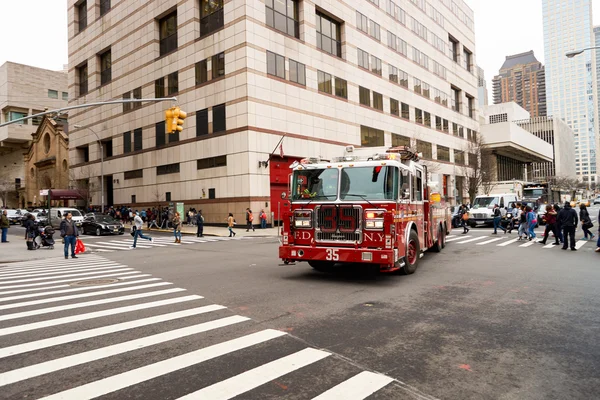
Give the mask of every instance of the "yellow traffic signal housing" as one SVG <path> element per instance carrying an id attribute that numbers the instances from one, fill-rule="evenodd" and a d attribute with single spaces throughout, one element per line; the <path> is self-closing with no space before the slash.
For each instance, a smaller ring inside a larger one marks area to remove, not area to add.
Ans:
<path id="1" fill-rule="evenodd" d="M 174 118 L 174 107 L 171 108 L 165 111 L 165 129 L 166 133 L 172 133 L 173 122 Z"/>
<path id="2" fill-rule="evenodd" d="M 171 122 L 172 124 L 171 132 L 181 132 L 183 129 L 184 119 L 187 117 L 187 113 L 183 111 L 178 107 L 173 107 L 173 118 Z"/>

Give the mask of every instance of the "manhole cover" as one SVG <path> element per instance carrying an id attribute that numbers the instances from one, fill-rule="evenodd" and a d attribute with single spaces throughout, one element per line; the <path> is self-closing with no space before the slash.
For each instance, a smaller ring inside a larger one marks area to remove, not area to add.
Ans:
<path id="1" fill-rule="evenodd" d="M 70 283 L 71 286 L 94 286 L 105 285 L 115 283 L 120 281 L 120 279 L 117 279 L 111 278 L 109 279 L 96 279 L 80 281 Z"/>

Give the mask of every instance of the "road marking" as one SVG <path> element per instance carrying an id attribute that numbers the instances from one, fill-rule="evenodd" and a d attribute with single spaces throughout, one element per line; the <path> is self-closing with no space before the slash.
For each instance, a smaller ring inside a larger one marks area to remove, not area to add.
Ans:
<path id="1" fill-rule="evenodd" d="M 181 338 L 250 320 L 249 318 L 236 315 L 195 325 L 140 338 L 64 357 L 37 364 L 8 371 L 4 373 L 0 373 L 0 386 L 4 386 L 42 375 L 106 358 Z"/>
<path id="2" fill-rule="evenodd" d="M 117 265 L 119 266 L 109 267 L 113 269 L 97 272 L 91 272 L 72 274 L 55 276 L 51 277 L 44 277 L 23 279 L 11 281 L 0 282 L 0 285 L 19 283 L 37 281 L 52 279 L 65 278 L 76 277 L 108 272 L 114 272 L 129 271 L 134 268 L 123 268 L 126 266 L 121 265 Z M 0 286 L 0 290 L 4 288 L 4 286 Z"/>
<path id="3" fill-rule="evenodd" d="M 0 302 L 12 301 L 13 300 L 18 300 L 35 297 L 45 296 L 59 294 L 76 292 L 81 291 L 86 291 L 98 289 L 100 287 L 94 286 L 88 286 L 84 287 L 80 287 L 69 289 L 54 291 L 38 293 L 34 293 L 14 296 L 4 297 L 0 297 Z M 118 283 L 110 284 L 110 287 L 123 286 L 154 281 L 160 280 L 160 278 L 149 278 L 135 281 L 123 282 Z M 69 285 L 62 285 L 58 287 L 72 287 Z"/>
<path id="4" fill-rule="evenodd" d="M 523 244 L 519 245 L 519 247 L 528 247 L 533 245 L 537 243 L 536 242 L 532 240 Z"/>
<path id="5" fill-rule="evenodd" d="M 543 248 L 551 248 L 556 247 L 559 245 L 555 245 L 551 243 L 551 244 L 544 245 Z"/>
<path id="6" fill-rule="evenodd" d="M 60 259 L 54 258 L 52 263 L 38 263 L 44 260 L 33 260 L 29 261 L 24 264 L 20 263 L 20 266 L 15 267 L 13 263 L 13 267 L 0 268 L 0 273 L 14 273 L 24 271 L 44 269 L 53 269 L 85 265 L 86 266 L 91 264 L 94 265 L 100 263 L 110 262 L 109 260 L 103 259 L 98 259 L 95 257 L 91 260 L 88 255 L 82 258 L 66 260 L 61 255 Z"/>
<path id="7" fill-rule="evenodd" d="M 450 238 L 452 239 L 447 239 L 446 242 L 451 242 L 456 240 L 467 239 L 465 238 L 470 238 L 470 236 L 466 236 L 465 234 L 465 236 Z"/>
<path id="8" fill-rule="evenodd" d="M 477 241 L 486 238 L 486 236 L 479 236 L 481 237 L 477 237 L 470 239 L 458 242 L 456 243 L 461 244 Z"/>
<path id="9" fill-rule="evenodd" d="M 156 239 L 154 242 L 149 242 L 144 244 L 144 246 L 149 246 L 162 247 L 166 247 L 166 244 L 157 243 Z M 125 242 L 129 245 L 131 245 L 133 244 L 133 240 L 124 239 L 123 242 Z"/>
<path id="10" fill-rule="evenodd" d="M 312 348 L 307 348 L 300 351 L 260 366 L 225 380 L 219 382 L 182 397 L 178 400 L 204 399 L 219 400 L 230 399 L 264 384 L 270 381 L 325 358 L 331 355 L 331 353 Z"/>
<path id="11" fill-rule="evenodd" d="M 4 283 L 1 281 L 8 280 L 18 278 L 24 278 L 40 276 L 50 276 L 64 274 L 66 273 L 83 272 L 99 270 L 104 270 L 124 267 L 125 266 L 114 263 L 110 263 L 112 264 L 98 267 L 91 266 L 87 267 L 77 267 L 64 271 L 49 272 L 31 273 L 30 272 L 26 273 L 17 274 L 9 276 L 0 277 L 0 284 Z"/>
<path id="12" fill-rule="evenodd" d="M 495 245 L 498 246 L 508 246 L 508 245 L 516 242 L 520 239 L 516 238 L 514 239 L 512 239 L 502 243 Z"/>
<path id="13" fill-rule="evenodd" d="M 2 272 L 0 274 L 0 278 L 3 277 L 19 274 L 34 273 L 42 273 L 60 271 L 66 271 L 75 269 L 95 267 L 97 266 L 99 267 L 113 265 L 119 265 L 112 261 L 107 260 L 102 262 L 97 262 L 93 261 L 75 265 L 66 265 L 58 267 L 44 267 L 46 268 L 33 267 L 25 269 L 20 269 L 12 271 Z"/>
<path id="14" fill-rule="evenodd" d="M 226 307 L 219 305 L 210 305 L 156 316 L 120 323 L 68 334 L 16 345 L 0 349 L 0 358 L 6 357 L 46 348 L 108 334 L 155 324 L 202 314 L 219 310 L 226 309 Z"/>
<path id="15" fill-rule="evenodd" d="M 185 354 L 132 370 L 93 382 L 46 397 L 45 400 L 83 400 L 96 398 L 163 375 L 176 371 L 246 348 L 286 335 L 286 333 L 276 330 L 269 329 L 217 344 Z"/>
<path id="16" fill-rule="evenodd" d="M 455 235 L 447 235 L 446 237 L 447 239 L 450 238 L 457 236 Z"/>
<path id="17" fill-rule="evenodd" d="M 102 248 L 99 248 L 95 249 L 91 249 L 92 251 L 99 252 L 114 252 L 115 250 L 108 249 Z"/>
<path id="18" fill-rule="evenodd" d="M 0 329 L 0 336 L 1 336 L 28 331 L 75 322 L 87 320 L 101 317 L 108 316 L 157 307 L 165 305 L 170 305 L 188 301 L 203 299 L 203 296 L 193 295 L 187 296 L 162 300 L 117 308 L 82 314 L 37 322 Z"/>
<path id="19" fill-rule="evenodd" d="M 6 286 L 0 287 L 0 290 L 6 289 L 10 289 L 26 287 L 39 286 L 51 284 L 61 283 L 68 282 L 73 282 L 73 279 L 64 279 L 66 280 L 61 280 L 49 282 L 45 282 L 29 284 L 20 285 Z M 100 276 L 87 277 L 82 280 L 103 278 L 110 277 L 119 277 L 119 279 L 127 279 L 132 277 L 125 277 L 125 275 L 140 274 L 140 271 L 133 271 L 131 272 L 117 273 L 100 275 Z M 12 293 L 20 292 L 28 290 L 43 290 L 49 287 L 42 287 L 44 288 L 28 289 L 23 289 L 16 291 L 0 291 L 0 295 Z M 140 276 L 150 276 L 148 275 L 137 275 Z"/>
<path id="20" fill-rule="evenodd" d="M 482 242 L 476 244 L 478 245 L 483 245 L 491 243 L 505 239 L 501 237 L 499 238 L 495 238 Z"/>
<path id="21" fill-rule="evenodd" d="M 113 248 L 127 249 L 131 246 L 130 245 L 124 242 L 117 241 L 114 241 L 110 242 L 97 242 L 98 244 L 102 244 L 110 246 Z M 139 239 L 136 245 L 137 248 L 150 248 L 149 246 L 140 244 L 139 245 L 140 241 Z"/>
<path id="22" fill-rule="evenodd" d="M 177 243 L 175 243 L 169 240 L 170 241 L 161 240 L 158 238 L 154 238 L 154 242 L 150 242 L 143 244 L 148 246 L 152 245 L 163 246 L 173 245 L 177 245 Z M 123 242 L 133 243 L 133 239 L 124 239 Z M 138 244 L 140 242 L 139 238 L 138 240 Z M 118 241 L 114 241 L 112 242 L 116 242 Z"/>
<path id="23" fill-rule="evenodd" d="M 90 247 L 93 251 L 104 251 L 123 250 L 128 250 L 127 248 L 115 247 L 116 246 L 101 245 L 91 244 L 93 245 L 86 244 L 86 247 Z M 106 249 L 111 249 L 109 250 Z"/>
<path id="24" fill-rule="evenodd" d="M 45 299 L 33 300 L 24 302 L 7 304 L 8 305 L 0 305 L 0 310 L 10 309 L 35 305 L 62 301 L 108 294 L 117 293 L 128 291 L 138 290 L 161 286 L 172 285 L 170 282 L 159 282 L 150 284 L 114 289 L 110 289 L 87 293 L 73 295 L 54 297 Z"/>
<path id="25" fill-rule="evenodd" d="M 387 376 L 366 371 L 360 373 L 330 389 L 313 399 L 314 400 L 336 400 L 340 399 L 349 400 L 362 400 L 391 383 L 394 379 Z"/>
<path id="26" fill-rule="evenodd" d="M 589 242 L 585 240 L 579 240 L 578 242 L 577 240 L 575 247 L 576 249 L 580 249 L 582 247 Z"/>
<path id="27" fill-rule="evenodd" d="M 47 308 L 27 311 L 23 312 L 4 315 L 0 315 L 0 321 L 12 320 L 26 317 L 62 311 L 92 306 L 136 299 L 180 292 L 187 290 L 180 288 L 174 288 L 158 291 L 150 292 L 111 298 L 79 303 L 66 305 Z"/>

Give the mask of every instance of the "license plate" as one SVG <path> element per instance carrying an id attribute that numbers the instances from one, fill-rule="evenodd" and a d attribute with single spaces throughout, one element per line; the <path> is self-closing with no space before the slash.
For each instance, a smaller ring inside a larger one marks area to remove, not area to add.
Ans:
<path id="1" fill-rule="evenodd" d="M 118 232 L 119 230 L 118 229 L 114 229 L 114 232 Z"/>

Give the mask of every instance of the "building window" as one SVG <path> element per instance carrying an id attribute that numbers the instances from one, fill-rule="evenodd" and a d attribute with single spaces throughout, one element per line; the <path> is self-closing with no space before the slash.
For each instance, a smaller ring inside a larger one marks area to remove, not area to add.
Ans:
<path id="1" fill-rule="evenodd" d="M 305 65 L 290 59 L 289 62 L 289 77 L 290 81 L 297 83 L 304 86 L 306 85 Z M 277 2 L 277 0 L 274 1 Z"/>
<path id="2" fill-rule="evenodd" d="M 77 70 L 77 74 L 79 82 L 79 95 L 85 95 L 88 91 L 88 67 L 87 62 L 78 67 Z"/>
<path id="3" fill-rule="evenodd" d="M 58 91 L 54 90 L 48 89 L 48 97 L 52 99 L 58 99 Z"/>
<path id="4" fill-rule="evenodd" d="M 100 0 L 100 16 L 102 16 L 106 14 L 111 8 L 111 0 Z"/>
<path id="5" fill-rule="evenodd" d="M 414 92 L 420 94 L 422 94 L 422 82 L 420 79 L 416 78 L 413 79 L 414 83 Z"/>
<path id="6" fill-rule="evenodd" d="M 166 201 L 170 202 L 171 200 L 171 192 L 166 192 L 165 195 L 165 201 Z"/>
<path id="7" fill-rule="evenodd" d="M 172 163 L 174 164 L 169 164 L 157 166 L 156 169 L 156 175 L 165 175 L 169 174 L 178 173 L 180 172 L 180 164 L 178 163 Z"/>
<path id="8" fill-rule="evenodd" d="M 76 5 L 76 6 L 78 22 L 78 32 L 80 32 L 84 30 L 87 26 L 87 0 L 86 2 L 85 0 Z"/>
<path id="9" fill-rule="evenodd" d="M 423 124 L 423 112 L 421 109 L 415 108 L 415 121 L 420 124 Z"/>
<path id="10" fill-rule="evenodd" d="M 370 36 L 374 38 L 378 41 L 380 41 L 380 28 L 379 24 L 378 24 L 372 20 L 370 22 L 370 27 L 369 31 Z"/>
<path id="11" fill-rule="evenodd" d="M 449 162 L 450 160 L 450 152 L 448 147 L 437 145 L 437 159 L 440 161 L 444 161 Z"/>
<path id="12" fill-rule="evenodd" d="M 370 107 L 371 106 L 370 97 L 370 90 L 361 86 L 359 86 L 359 100 L 361 105 L 369 106 Z"/>
<path id="13" fill-rule="evenodd" d="M 405 103 L 401 103 L 401 117 L 407 120 L 411 119 L 410 118 L 410 110 L 409 105 Z"/>
<path id="14" fill-rule="evenodd" d="M 452 109 L 457 112 L 460 112 L 461 104 L 460 99 L 461 97 L 460 90 L 453 87 L 451 88 L 452 104 Z"/>
<path id="15" fill-rule="evenodd" d="M 442 118 L 438 116 L 435 117 L 436 126 L 436 130 L 442 131 Z"/>
<path id="16" fill-rule="evenodd" d="M 474 98 L 471 96 L 467 94 L 466 96 L 467 100 L 468 112 L 468 116 L 471 118 L 475 118 L 475 111 Z"/>
<path id="17" fill-rule="evenodd" d="M 453 134 L 454 136 L 458 136 L 458 124 L 456 123 L 452 123 L 453 129 Z"/>
<path id="18" fill-rule="evenodd" d="M 267 73 L 281 78 L 285 80 L 285 58 L 277 54 L 267 51 Z"/>
<path id="19" fill-rule="evenodd" d="M 222 52 L 213 56 L 212 57 L 212 79 L 216 79 L 217 78 L 225 75 L 225 57 L 224 52 Z"/>
<path id="20" fill-rule="evenodd" d="M 398 70 L 398 74 L 399 84 L 403 87 L 408 88 L 409 85 L 408 80 L 408 74 L 405 72 L 401 70 Z"/>
<path id="21" fill-rule="evenodd" d="M 68 92 L 62 92 L 62 100 L 64 101 L 68 101 Z"/>
<path id="22" fill-rule="evenodd" d="M 399 101 L 395 99 L 390 98 L 390 112 L 392 115 L 399 116 L 400 112 L 399 107 Z"/>
<path id="23" fill-rule="evenodd" d="M 454 62 L 458 63 L 459 61 L 459 50 L 458 41 L 451 36 L 449 36 L 449 46 L 450 56 Z"/>
<path id="24" fill-rule="evenodd" d="M 155 124 L 156 139 L 155 143 L 156 147 L 161 147 L 166 145 L 165 120 Z"/>
<path id="25" fill-rule="evenodd" d="M 428 83 L 422 82 L 422 95 L 426 97 L 426 98 L 430 98 L 430 87 Z"/>
<path id="26" fill-rule="evenodd" d="M 472 72 L 472 52 L 467 49 L 468 48 L 463 47 L 463 57 L 464 67 L 467 71 Z"/>
<path id="27" fill-rule="evenodd" d="M 406 57 L 407 57 L 408 47 L 407 42 L 401 39 L 398 39 L 398 46 L 397 51 L 399 52 Z"/>
<path id="28" fill-rule="evenodd" d="M 341 24 L 318 11 L 317 10 L 316 15 L 317 45 L 318 48 L 337 57 L 341 57 L 342 53 L 341 48 Z"/>
<path id="29" fill-rule="evenodd" d="M 225 155 L 221 155 L 223 156 L 211 157 L 197 160 L 197 170 L 214 168 L 219 167 L 227 166 L 227 156 Z"/>
<path id="30" fill-rule="evenodd" d="M 132 103 L 123 103 L 123 112 L 127 112 L 131 110 Z M 123 100 L 129 100 L 131 97 L 131 92 L 127 92 L 123 94 Z"/>
<path id="31" fill-rule="evenodd" d="M 358 55 L 358 66 L 366 69 L 369 69 L 369 54 L 360 49 L 357 49 Z"/>
<path id="32" fill-rule="evenodd" d="M 431 114 L 428 112 L 424 112 L 424 125 L 430 127 L 432 127 Z"/>
<path id="33" fill-rule="evenodd" d="M 209 199 L 215 199 L 216 197 L 216 193 L 215 188 L 209 188 L 208 191 Z"/>
<path id="34" fill-rule="evenodd" d="M 393 82 L 398 83 L 398 69 L 395 67 L 391 65 L 388 65 L 389 75 L 389 80 Z"/>
<path id="35" fill-rule="evenodd" d="M 101 86 L 111 81 L 112 77 L 111 68 L 112 63 L 111 58 L 111 51 L 110 49 L 99 55 L 100 64 Z"/>
<path id="36" fill-rule="evenodd" d="M 142 128 L 138 128 L 134 130 L 134 146 L 133 150 L 136 151 L 142 150 L 142 144 L 143 140 L 142 133 Z"/>
<path id="37" fill-rule="evenodd" d="M 167 94 L 169 95 L 177 93 L 179 91 L 178 86 L 178 72 L 176 71 L 168 75 L 168 83 Z"/>
<path id="38" fill-rule="evenodd" d="M 165 97 L 165 78 L 163 77 L 156 80 L 155 81 L 155 94 L 156 98 L 161 98 Z"/>
<path id="39" fill-rule="evenodd" d="M 428 142 L 417 140 L 417 152 L 421 153 L 422 154 L 422 158 L 427 159 L 432 159 L 432 144 Z"/>
<path id="40" fill-rule="evenodd" d="M 361 125 L 361 147 L 375 147 L 384 146 L 384 132 L 385 131 Z"/>
<path id="41" fill-rule="evenodd" d="M 123 133 L 123 153 L 126 154 L 131 152 L 132 150 L 131 143 L 131 131 L 130 131 Z"/>
<path id="42" fill-rule="evenodd" d="M 206 135 L 209 133 L 209 128 L 208 109 L 204 109 L 196 112 L 196 135 L 197 137 L 201 136 Z"/>
<path id="43" fill-rule="evenodd" d="M 207 59 L 205 59 L 195 64 L 195 84 L 198 85 L 204 83 L 208 81 L 208 68 Z"/>
<path id="44" fill-rule="evenodd" d="M 449 121 L 447 119 L 443 119 L 443 130 L 445 133 L 449 133 Z"/>
<path id="45" fill-rule="evenodd" d="M 356 14 L 357 20 L 356 25 L 357 23 L 357 28 L 361 31 L 368 34 L 368 18 L 364 15 L 357 11 Z"/>
<path id="46" fill-rule="evenodd" d="M 392 48 L 393 50 L 398 51 L 398 47 L 397 36 L 390 31 L 388 31 L 387 41 L 388 47 Z"/>
<path id="47" fill-rule="evenodd" d="M 329 74 L 322 71 L 318 71 L 318 88 L 319 92 L 327 93 L 328 94 L 332 94 L 332 76 Z"/>
<path id="48" fill-rule="evenodd" d="M 471 167 L 476 168 L 478 165 L 478 159 L 477 154 L 473 153 L 468 153 L 468 165 Z"/>
<path id="49" fill-rule="evenodd" d="M 134 204 L 136 203 L 136 195 L 131 195 L 131 203 Z"/>
<path id="50" fill-rule="evenodd" d="M 503 113 L 503 114 L 490 115 L 489 118 L 489 123 L 492 124 L 504 122 L 508 122 L 507 113 Z"/>
<path id="51" fill-rule="evenodd" d="M 124 173 L 124 179 L 127 180 L 134 179 L 143 178 L 143 169 L 136 169 L 138 170 L 134 170 L 126 171 Z"/>
<path id="52" fill-rule="evenodd" d="M 221 132 L 226 130 L 226 105 L 224 104 L 213 106 L 213 133 Z"/>
<path id="53" fill-rule="evenodd" d="M 276 29 L 286 34 L 299 38 L 299 20 L 298 3 L 294 0 L 266 0 L 266 21 L 267 25 Z"/>
<path id="54" fill-rule="evenodd" d="M 112 139 L 110 139 L 102 141 L 103 149 L 105 154 L 104 155 L 105 158 L 112 157 L 113 155 L 113 143 Z"/>
<path id="55" fill-rule="evenodd" d="M 161 56 L 169 53 L 177 49 L 177 13 L 173 12 L 159 20 L 159 50 Z"/>
<path id="56" fill-rule="evenodd" d="M 381 76 L 382 74 L 382 64 L 380 59 L 374 56 L 371 56 L 371 71 L 376 74 Z"/>
<path id="57" fill-rule="evenodd" d="M 142 97 L 142 87 L 138 87 L 133 90 L 133 98 L 136 99 L 141 99 Z M 133 103 L 132 104 L 132 109 L 135 109 L 143 107 L 141 102 L 135 102 Z"/>
<path id="58" fill-rule="evenodd" d="M 377 109 L 378 110 L 383 111 L 383 99 L 382 94 L 375 92 L 373 92 L 373 108 Z"/>
<path id="59" fill-rule="evenodd" d="M 463 151 L 455 150 L 454 151 L 454 160 L 455 164 L 461 165 L 465 165 L 465 154 Z"/>
<path id="60" fill-rule="evenodd" d="M 210 34 L 223 27 L 224 23 L 223 0 L 200 0 L 200 36 L 202 37 Z"/>
<path id="61" fill-rule="evenodd" d="M 411 145 L 411 141 L 409 137 L 404 136 L 392 133 L 392 146 L 394 147 L 401 146 L 405 146 L 410 147 Z"/>
<path id="62" fill-rule="evenodd" d="M 336 77 L 335 80 L 335 95 L 342 98 L 347 99 L 347 81 L 343 79 Z"/>

